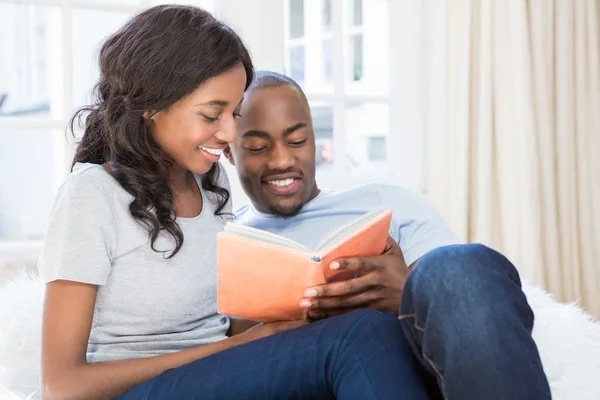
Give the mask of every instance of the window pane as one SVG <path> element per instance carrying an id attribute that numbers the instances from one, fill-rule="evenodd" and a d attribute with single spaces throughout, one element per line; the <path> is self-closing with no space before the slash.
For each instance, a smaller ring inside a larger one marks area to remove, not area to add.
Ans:
<path id="1" fill-rule="evenodd" d="M 0 136 L 0 200 L 0 241 L 9 240 L 19 240 L 42 239 L 54 199 L 53 166 L 53 131 L 37 131 L 0 129 Z"/>
<path id="2" fill-rule="evenodd" d="M 60 11 L 58 7 L 51 7 L 0 3 L 0 56 L 0 116 L 41 117 L 60 116 L 60 89 L 57 84 L 60 80 L 60 67 L 59 63 L 61 51 L 60 40 Z"/>
<path id="3" fill-rule="evenodd" d="M 304 37 L 304 0 L 289 0 L 290 2 L 290 39 L 296 39 Z"/>
<path id="4" fill-rule="evenodd" d="M 387 141 L 385 136 L 372 136 L 369 138 L 368 149 L 368 157 L 369 161 L 386 161 L 387 157 L 386 143 Z"/>
<path id="5" fill-rule="evenodd" d="M 325 84 L 331 84 L 333 77 L 333 42 L 330 38 L 322 42 L 323 48 L 323 75 Z"/>
<path id="6" fill-rule="evenodd" d="M 317 182 L 324 187 L 334 187 L 336 179 L 333 163 L 333 109 L 331 104 L 323 103 L 311 102 L 311 110 L 313 121 L 313 129 L 315 134 L 316 150 L 315 154 Z"/>
<path id="7" fill-rule="evenodd" d="M 345 27 L 344 56 L 344 66 L 346 83 L 345 90 L 347 94 L 358 95 L 387 95 L 389 91 L 389 40 L 388 17 L 389 4 L 387 0 L 370 0 L 363 3 L 362 27 Z M 309 53 L 307 57 L 311 58 Z"/>
<path id="8" fill-rule="evenodd" d="M 350 56 L 352 60 L 350 75 L 350 79 L 353 81 L 358 81 L 362 80 L 363 74 L 363 34 L 358 34 L 350 37 L 351 46 L 351 54 Z"/>
<path id="9" fill-rule="evenodd" d="M 298 46 L 294 46 L 289 49 L 290 55 L 290 77 L 295 80 L 298 84 L 303 85 L 305 80 L 305 48 L 302 44 Z"/>
<path id="10" fill-rule="evenodd" d="M 73 12 L 73 39 L 72 43 L 73 49 L 73 95 L 75 106 L 78 107 L 83 105 L 90 104 L 90 93 L 99 76 L 98 63 L 98 57 L 101 45 L 106 38 L 112 33 L 121 27 L 132 14 L 99 10 L 87 9 L 75 9 Z"/>
<path id="11" fill-rule="evenodd" d="M 290 12 L 290 19 L 289 23 L 290 29 L 289 35 L 290 39 L 300 38 L 304 37 L 304 0 L 289 0 Z"/>
<path id="12" fill-rule="evenodd" d="M 345 113 L 345 126 L 346 164 L 348 168 L 348 175 L 352 177 L 355 182 L 377 179 L 386 179 L 388 175 L 386 140 L 389 130 L 389 105 L 384 103 L 360 103 L 347 105 Z"/>
<path id="13" fill-rule="evenodd" d="M 362 9 L 363 1 L 361 0 L 353 0 L 352 20 L 352 24 L 353 26 L 357 26 L 362 25 L 363 17 L 363 13 Z"/>
<path id="14" fill-rule="evenodd" d="M 323 29 L 326 33 L 327 32 L 331 31 L 332 25 L 332 5 L 331 0 L 322 0 L 323 2 Z"/>

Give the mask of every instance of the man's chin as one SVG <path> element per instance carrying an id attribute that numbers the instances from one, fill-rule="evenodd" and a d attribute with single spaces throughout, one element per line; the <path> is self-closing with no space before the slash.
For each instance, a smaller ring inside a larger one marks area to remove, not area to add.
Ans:
<path id="1" fill-rule="evenodd" d="M 270 203 L 268 207 L 268 212 L 269 214 L 284 218 L 290 218 L 295 216 L 299 213 L 302 208 L 304 204 L 298 200 L 293 200 L 295 201 L 290 201 Z"/>

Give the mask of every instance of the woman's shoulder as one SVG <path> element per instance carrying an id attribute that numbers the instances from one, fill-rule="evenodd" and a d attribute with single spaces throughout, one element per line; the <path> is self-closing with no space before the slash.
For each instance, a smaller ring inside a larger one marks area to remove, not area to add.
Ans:
<path id="1" fill-rule="evenodd" d="M 80 198 L 87 199 L 91 198 L 98 200 L 103 197 L 112 197 L 116 189 L 120 186 L 107 169 L 101 165 L 89 163 L 76 163 L 64 184 L 62 186 L 59 191 L 61 195 L 73 198 Z"/>

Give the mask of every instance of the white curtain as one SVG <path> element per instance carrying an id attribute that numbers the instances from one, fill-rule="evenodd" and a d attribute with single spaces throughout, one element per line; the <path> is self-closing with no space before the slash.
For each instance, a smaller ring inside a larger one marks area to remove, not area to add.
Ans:
<path id="1" fill-rule="evenodd" d="M 515 263 L 524 279 L 540 285 L 563 301 L 576 301 L 595 316 L 600 316 L 600 0 L 428 0 L 425 6 L 428 98 L 427 133 L 428 162 L 426 190 L 455 230 L 464 240 L 485 243 L 503 252 Z"/>

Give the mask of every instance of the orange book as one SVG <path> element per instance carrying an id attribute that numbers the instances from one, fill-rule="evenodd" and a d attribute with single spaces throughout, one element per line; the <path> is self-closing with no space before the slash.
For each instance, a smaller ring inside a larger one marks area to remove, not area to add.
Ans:
<path id="1" fill-rule="evenodd" d="M 256 321 L 266 322 L 303 319 L 304 312 L 299 305 L 305 291 L 309 287 L 351 278 L 355 272 L 330 270 L 329 264 L 339 258 L 377 256 L 384 251 L 392 216 L 392 210 L 384 210 L 371 212 L 355 219 L 326 235 L 315 249 L 309 249 L 292 240 L 261 230 L 245 226 L 228 223 L 223 231 L 217 235 L 217 270 L 218 282 L 217 291 L 218 313 Z"/>

